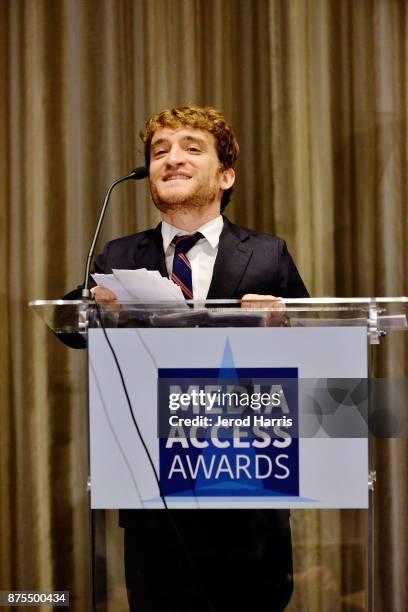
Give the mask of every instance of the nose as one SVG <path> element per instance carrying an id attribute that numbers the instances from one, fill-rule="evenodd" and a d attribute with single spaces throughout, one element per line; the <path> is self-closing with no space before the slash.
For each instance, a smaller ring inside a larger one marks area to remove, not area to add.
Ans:
<path id="1" fill-rule="evenodd" d="M 169 151 L 166 157 L 166 162 L 169 167 L 178 166 L 184 163 L 184 152 L 182 148 L 176 145 L 173 145 Z"/>

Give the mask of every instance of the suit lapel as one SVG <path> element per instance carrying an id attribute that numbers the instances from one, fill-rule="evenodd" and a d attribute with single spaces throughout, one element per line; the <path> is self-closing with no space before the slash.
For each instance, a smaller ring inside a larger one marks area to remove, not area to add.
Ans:
<path id="1" fill-rule="evenodd" d="M 135 265 L 138 269 L 144 267 L 149 270 L 158 270 L 163 277 L 168 277 L 165 261 L 165 257 L 163 249 L 163 244 L 161 230 L 161 222 L 157 227 L 149 231 L 143 239 L 138 244 L 134 256 Z"/>
<path id="2" fill-rule="evenodd" d="M 214 267 L 212 279 L 208 294 L 207 299 L 229 299 L 233 298 L 235 292 L 245 272 L 252 254 L 252 249 L 244 243 L 249 237 L 246 231 L 233 225 L 226 219 L 224 219 L 224 227 L 220 237 L 219 247 Z"/>

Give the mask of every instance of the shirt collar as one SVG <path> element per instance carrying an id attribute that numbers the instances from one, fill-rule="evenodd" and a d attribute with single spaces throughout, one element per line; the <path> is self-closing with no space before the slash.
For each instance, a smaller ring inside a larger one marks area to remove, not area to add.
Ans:
<path id="1" fill-rule="evenodd" d="M 193 233 L 199 231 L 209 243 L 214 250 L 218 246 L 219 240 L 223 227 L 223 217 L 220 215 L 205 224 L 197 228 Z M 189 232 L 175 227 L 162 220 L 161 229 L 164 253 L 166 253 L 173 239 L 177 235 L 187 235 Z"/>

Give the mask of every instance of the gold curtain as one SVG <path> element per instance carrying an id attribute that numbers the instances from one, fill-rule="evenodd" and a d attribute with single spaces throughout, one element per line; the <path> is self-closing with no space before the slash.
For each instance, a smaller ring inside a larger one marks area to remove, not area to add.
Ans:
<path id="1" fill-rule="evenodd" d="M 0 589 L 70 589 L 77 610 L 87 609 L 88 583 L 86 552 L 88 541 L 85 486 L 87 468 L 85 355 L 64 348 L 29 310 L 26 303 L 33 298 L 57 298 L 81 281 L 87 248 L 107 184 L 143 162 L 138 133 L 149 114 L 166 107 L 190 102 L 221 107 L 235 127 L 242 151 L 234 200 L 226 212 L 235 222 L 285 237 L 311 294 L 322 296 L 407 295 L 406 253 L 408 229 L 407 191 L 408 5 L 403 0 L 0 0 L 0 220 L 1 232 L 0 437 Z M 378 610 L 405 611 L 408 591 L 403 569 L 407 564 L 407 446 L 404 440 L 381 440 L 375 450 L 379 481 L 376 492 L 376 574 Z M 122 185 L 113 196 L 101 241 L 152 226 L 158 218 L 143 184 Z M 364 524 L 351 514 L 334 511 L 319 522 L 317 513 L 293 514 L 294 534 L 310 547 L 295 552 L 295 569 L 299 574 L 316 561 L 316 545 L 324 533 L 365 530 Z M 314 592 L 300 582 L 291 605 L 293 610 L 340 610 L 342 605 L 324 590 L 324 577 L 318 577 Z M 407 376 L 407 340 L 394 340 L 378 360 L 376 375 Z"/>

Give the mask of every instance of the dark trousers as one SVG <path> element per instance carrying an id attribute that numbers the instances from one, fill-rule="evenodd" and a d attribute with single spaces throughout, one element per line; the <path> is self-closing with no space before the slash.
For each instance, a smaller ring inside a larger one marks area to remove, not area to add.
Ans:
<path id="1" fill-rule="evenodd" d="M 261 612 L 281 612 L 290 600 L 293 588 L 291 539 L 289 521 L 289 512 L 284 510 L 245 510 L 151 511 L 121 512 L 121 523 L 125 528 L 125 568 L 129 603 L 131 612 L 247 612 L 252 609 Z"/>

